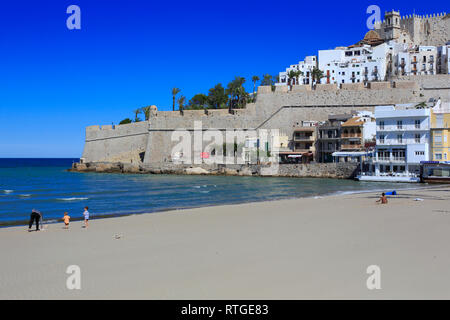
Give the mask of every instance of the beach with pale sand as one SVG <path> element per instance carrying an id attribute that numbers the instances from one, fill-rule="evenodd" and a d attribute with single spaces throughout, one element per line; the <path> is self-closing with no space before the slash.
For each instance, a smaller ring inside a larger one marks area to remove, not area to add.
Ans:
<path id="1" fill-rule="evenodd" d="M 0 229 L 0 299 L 450 299 L 450 186 L 437 186 L 429 189 L 401 190 L 397 196 L 390 197 L 387 205 L 375 204 L 380 193 L 365 193 L 197 208 L 193 209 L 92 220 L 88 229 L 82 228 L 83 221 L 71 221 L 69 230 L 63 229 L 63 223 L 49 224 L 45 230 L 38 232 L 28 232 L 25 226 Z M 68 290 L 66 268 L 71 265 L 78 265 L 81 271 L 81 289 Z M 381 289 L 369 290 L 366 285 L 369 265 L 379 266 Z"/>

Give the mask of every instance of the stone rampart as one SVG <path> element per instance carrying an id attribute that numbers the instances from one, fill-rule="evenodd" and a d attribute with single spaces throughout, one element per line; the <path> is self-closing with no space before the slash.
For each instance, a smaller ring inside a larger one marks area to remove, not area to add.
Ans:
<path id="1" fill-rule="evenodd" d="M 172 139 L 173 130 L 185 130 L 192 132 L 196 121 L 200 122 L 203 130 L 212 129 L 222 130 L 233 129 L 251 130 L 256 129 L 279 129 L 282 133 L 291 137 L 293 133 L 293 128 L 300 125 L 304 120 L 326 121 L 330 114 L 341 114 L 359 110 L 373 111 L 374 107 L 378 105 L 413 103 L 418 103 L 431 98 L 440 98 L 446 101 L 450 101 L 450 76 L 443 75 L 432 77 L 402 78 L 394 79 L 392 87 L 390 82 L 371 82 L 368 88 L 364 88 L 359 84 L 347 84 L 339 88 L 335 85 L 319 85 L 314 89 L 307 85 L 285 86 L 281 89 L 272 90 L 270 86 L 259 86 L 256 103 L 250 103 L 243 109 L 233 110 L 232 115 L 225 109 L 202 110 L 164 111 L 151 110 L 150 121 L 117 126 L 91 126 L 86 128 L 86 142 L 83 154 L 85 161 L 94 162 L 98 161 L 141 162 L 144 157 L 144 164 L 164 163 L 172 161 L 171 156 L 172 147 L 179 142 Z"/>

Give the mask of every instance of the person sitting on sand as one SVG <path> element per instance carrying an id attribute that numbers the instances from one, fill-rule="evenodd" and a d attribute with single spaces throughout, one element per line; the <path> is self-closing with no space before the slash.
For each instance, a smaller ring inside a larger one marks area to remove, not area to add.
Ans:
<path id="1" fill-rule="evenodd" d="M 65 224 L 64 228 L 67 229 L 69 229 L 70 215 L 69 217 L 68 212 L 64 212 L 64 216 L 63 219 Z"/>
<path id="2" fill-rule="evenodd" d="M 89 214 L 88 208 L 87 205 L 84 209 L 83 216 L 84 214 L 84 220 L 85 228 L 88 228 Z"/>
<path id="3" fill-rule="evenodd" d="M 388 203 L 387 197 L 386 197 L 385 193 L 382 193 L 382 195 L 379 200 L 376 201 L 377 203 L 386 204 Z"/>
<path id="4" fill-rule="evenodd" d="M 42 217 L 42 213 L 39 211 L 33 208 L 30 216 L 29 227 L 28 231 L 31 231 L 31 227 L 32 227 L 34 221 L 36 221 L 36 231 L 39 231 L 39 221 L 40 221 Z"/>

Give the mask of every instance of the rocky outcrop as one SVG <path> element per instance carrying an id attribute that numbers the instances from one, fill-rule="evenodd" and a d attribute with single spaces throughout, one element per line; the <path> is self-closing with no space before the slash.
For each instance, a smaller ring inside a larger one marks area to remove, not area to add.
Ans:
<path id="1" fill-rule="evenodd" d="M 156 165 L 133 164 L 127 163 L 105 163 L 74 163 L 72 167 L 69 171 L 78 172 L 117 173 L 140 174 L 167 174 L 190 175 L 221 175 L 244 176 L 264 176 L 287 177 L 305 177 L 328 178 L 337 178 L 342 179 L 354 177 L 358 169 L 358 163 L 322 163 L 300 164 L 281 164 L 278 166 L 272 167 L 265 165 L 241 165 L 237 164 L 225 165 L 208 165 L 204 164 L 196 165 L 184 165 L 169 163 L 163 163 Z"/>

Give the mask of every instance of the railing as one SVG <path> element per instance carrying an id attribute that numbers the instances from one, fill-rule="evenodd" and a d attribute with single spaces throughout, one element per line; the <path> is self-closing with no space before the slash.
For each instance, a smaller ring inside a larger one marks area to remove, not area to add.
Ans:
<path id="1" fill-rule="evenodd" d="M 362 134 L 360 133 L 356 134 L 357 133 L 353 134 L 342 134 L 341 137 L 344 138 L 362 138 Z"/>
<path id="2" fill-rule="evenodd" d="M 314 140 L 313 136 L 294 136 L 294 141 L 301 141 L 303 140 L 312 141 Z"/>
<path id="3" fill-rule="evenodd" d="M 309 151 L 313 152 L 315 150 L 312 148 L 305 148 L 307 149 L 301 148 L 294 148 L 294 152 L 303 152 L 301 153 L 311 152 Z"/>
<path id="4" fill-rule="evenodd" d="M 356 145 L 348 144 L 342 144 L 341 147 L 341 149 L 361 149 L 362 147 L 362 145 L 360 144 L 354 144 Z"/>
<path id="5" fill-rule="evenodd" d="M 405 162 L 406 160 L 406 158 L 404 157 L 378 157 L 376 160 L 379 162 Z"/>

